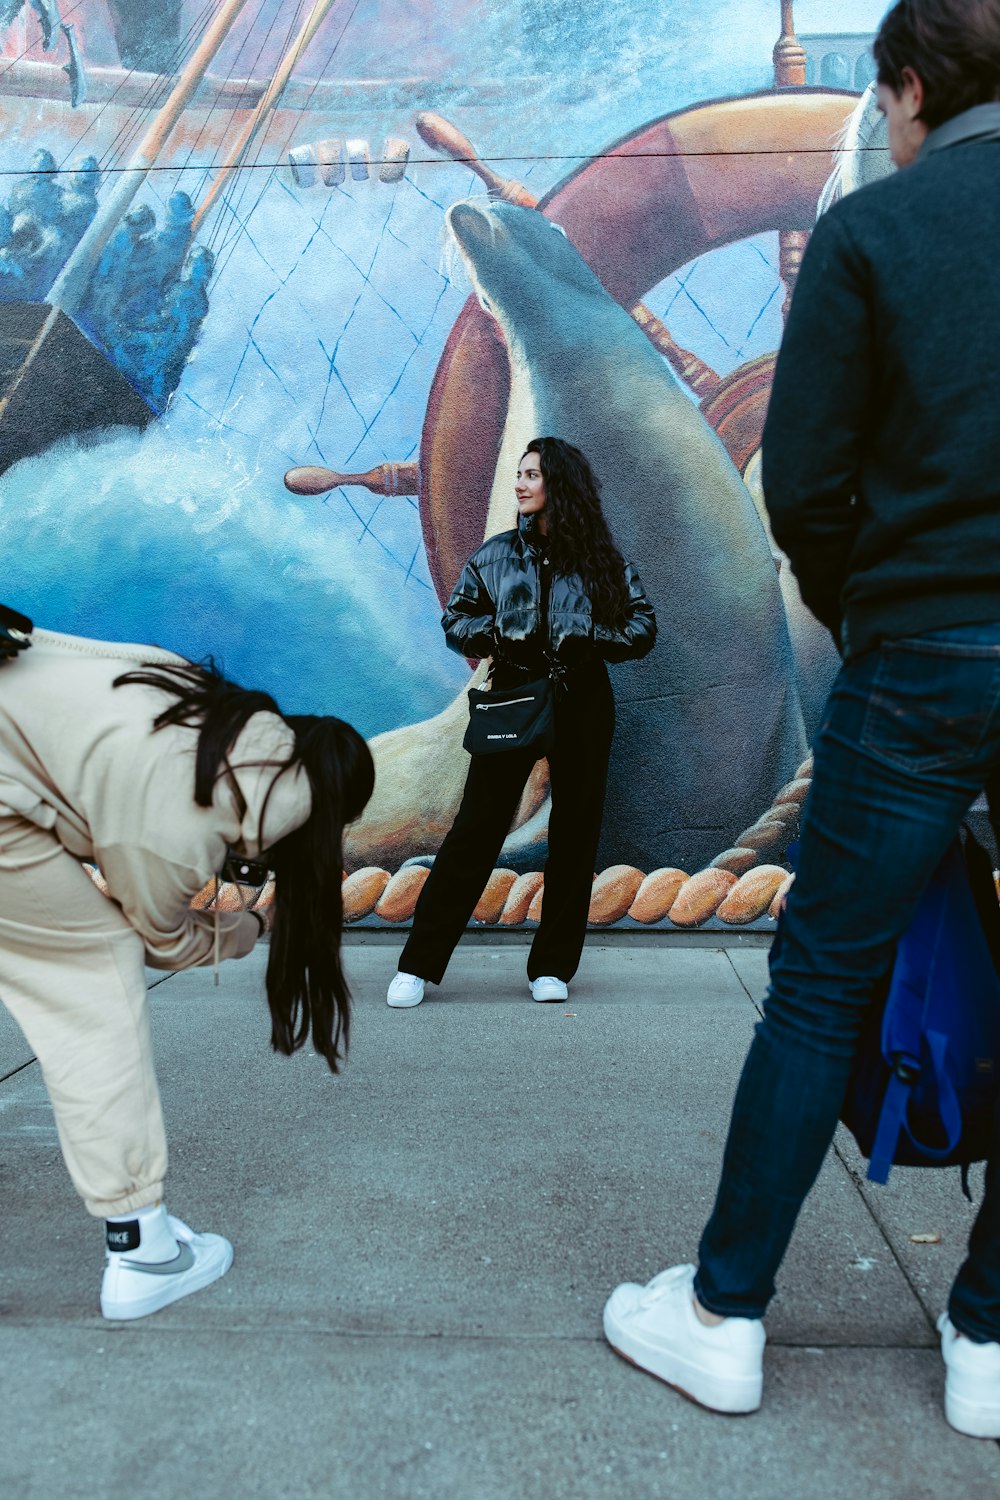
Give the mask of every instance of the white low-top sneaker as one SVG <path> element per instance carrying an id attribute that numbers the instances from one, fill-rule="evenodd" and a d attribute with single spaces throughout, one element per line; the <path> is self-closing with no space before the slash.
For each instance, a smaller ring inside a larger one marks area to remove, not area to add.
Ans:
<path id="1" fill-rule="evenodd" d="M 530 982 L 530 988 L 533 1000 L 537 1002 L 547 1002 L 566 1001 L 569 997 L 568 984 L 554 976 L 541 976 Z"/>
<path id="2" fill-rule="evenodd" d="M 410 1008 L 418 1005 L 423 1001 L 425 993 L 425 981 L 421 977 L 398 971 L 388 987 L 387 1002 L 390 1007 L 399 1008 Z"/>
<path id="3" fill-rule="evenodd" d="M 959 1334 L 945 1312 L 938 1321 L 943 1356 L 946 1368 L 945 1415 L 950 1426 L 962 1434 L 978 1438 L 1000 1439 L 1000 1342 L 977 1343 Z"/>
<path id="4" fill-rule="evenodd" d="M 194 1232 L 179 1219 L 168 1215 L 167 1220 L 177 1245 L 177 1255 L 170 1260 L 150 1262 L 139 1260 L 125 1252 L 108 1252 L 100 1296 L 101 1311 L 106 1319 L 127 1320 L 147 1316 L 190 1294 L 206 1287 L 224 1275 L 233 1263 L 233 1246 L 220 1235 Z"/>
<path id="5" fill-rule="evenodd" d="M 605 1335 L 616 1352 L 711 1411 L 733 1414 L 750 1413 L 760 1408 L 762 1392 L 762 1355 L 766 1338 L 762 1321 L 729 1316 L 718 1326 L 708 1327 L 699 1320 L 693 1302 L 694 1266 L 687 1264 L 665 1270 L 645 1286 L 629 1283 L 619 1286 L 608 1299 L 603 1318 Z"/>

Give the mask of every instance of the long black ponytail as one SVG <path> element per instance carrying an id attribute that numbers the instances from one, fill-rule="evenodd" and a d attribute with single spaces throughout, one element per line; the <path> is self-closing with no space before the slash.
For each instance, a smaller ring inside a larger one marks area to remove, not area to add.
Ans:
<path id="1" fill-rule="evenodd" d="M 266 980 L 274 1050 L 290 1056 L 310 1038 L 335 1074 L 349 1043 L 350 997 L 340 959 L 343 918 L 343 828 L 361 814 L 374 788 L 374 765 L 365 740 L 350 724 L 333 717 L 283 715 L 271 695 L 228 682 L 211 657 L 206 664 L 151 665 L 120 675 L 113 685 L 140 684 L 163 690 L 174 699 L 153 719 L 154 732 L 169 724 L 197 728 L 194 797 L 197 806 L 210 807 L 217 780 L 230 770 L 229 751 L 251 717 L 260 711 L 279 715 L 295 735 L 295 749 L 287 761 L 275 767 L 275 782 L 283 771 L 301 765 L 310 784 L 311 804 L 309 819 L 266 851 L 275 876 L 275 905 Z M 265 826 L 267 798 L 259 821 Z"/>
<path id="2" fill-rule="evenodd" d="M 311 1030 L 314 1045 L 336 1073 L 341 1041 L 345 1055 L 349 1041 L 350 999 L 340 960 L 342 923 L 343 837 L 344 827 L 360 815 L 374 787 L 374 765 L 365 740 L 348 723 L 332 717 L 286 716 L 296 738 L 295 756 L 308 775 L 312 796 L 310 819 L 275 845 L 270 854 L 275 876 L 275 910 L 267 975 L 267 991 L 272 1020 L 272 1045 L 287 1056 L 303 1045 Z"/>

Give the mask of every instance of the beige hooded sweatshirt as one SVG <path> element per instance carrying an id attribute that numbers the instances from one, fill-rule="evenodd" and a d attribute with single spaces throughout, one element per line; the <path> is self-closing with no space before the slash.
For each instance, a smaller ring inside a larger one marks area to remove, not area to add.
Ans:
<path id="1" fill-rule="evenodd" d="M 54 834 L 53 858 L 61 849 L 99 866 L 112 897 L 143 941 L 151 967 L 180 969 L 250 952 L 261 928 L 252 914 L 193 911 L 189 902 L 221 868 L 228 846 L 252 859 L 307 821 L 311 805 L 308 778 L 300 766 L 280 771 L 295 746 L 292 731 L 277 714 L 254 714 L 228 754 L 232 771 L 217 780 L 211 808 L 199 808 L 193 799 L 197 729 L 172 726 L 153 732 L 152 719 L 173 700 L 160 690 L 138 685 L 111 686 L 116 677 L 142 664 L 177 665 L 182 659 L 158 648 L 96 641 L 35 629 L 31 648 L 0 666 L 0 813 L 19 816 Z"/>

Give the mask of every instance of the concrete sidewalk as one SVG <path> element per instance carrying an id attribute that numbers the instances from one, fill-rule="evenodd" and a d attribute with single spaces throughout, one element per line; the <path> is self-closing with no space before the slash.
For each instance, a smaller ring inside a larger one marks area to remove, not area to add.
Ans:
<path id="1" fill-rule="evenodd" d="M 972 1217 L 955 1173 L 895 1171 L 888 1189 L 871 1189 L 848 1142 L 839 1141 L 805 1210 L 769 1321 L 764 1410 L 749 1419 L 713 1418 L 614 1356 L 600 1337 L 600 1307 L 612 1286 L 692 1256 L 714 1192 L 729 1106 L 765 982 L 765 951 L 591 941 L 569 1005 L 534 1006 L 527 995 L 522 947 L 462 946 L 444 985 L 416 1012 L 389 1011 L 383 993 L 397 953 L 383 944 L 352 942 L 345 956 L 357 1000 L 350 1065 L 337 1080 L 314 1055 L 271 1056 L 262 981 L 265 953 L 224 967 L 218 990 L 205 970 L 168 977 L 150 995 L 171 1150 L 170 1207 L 193 1224 L 233 1238 L 236 1263 L 223 1282 L 143 1322 L 110 1326 L 97 1313 L 103 1233 L 82 1211 L 66 1178 L 38 1068 L 6 1013 L 0 1010 L 0 1494 L 7 1500 L 133 1495 L 148 1500 L 201 1496 L 432 1500 L 765 1500 L 932 1500 L 999 1490 L 1000 1445 L 958 1437 L 941 1415 L 943 1375 L 934 1329 Z"/>

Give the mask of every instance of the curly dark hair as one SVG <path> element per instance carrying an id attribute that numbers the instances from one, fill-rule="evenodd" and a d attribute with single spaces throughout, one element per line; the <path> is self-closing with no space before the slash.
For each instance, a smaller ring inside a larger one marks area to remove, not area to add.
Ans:
<path id="1" fill-rule="evenodd" d="M 903 68 L 911 67 L 924 84 L 925 100 L 920 118 L 931 130 L 975 105 L 1000 100 L 1000 0 L 898 0 L 882 21 L 873 49 L 880 83 L 889 86 L 898 97 L 903 91 Z"/>
<path id="2" fill-rule="evenodd" d="M 546 495 L 545 510 L 549 557 L 554 571 L 580 576 L 590 601 L 595 622 L 612 629 L 624 622 L 628 601 L 624 559 L 615 544 L 602 510 L 599 484 L 583 452 L 563 439 L 549 436 L 532 439 L 522 456 L 537 452 Z"/>

